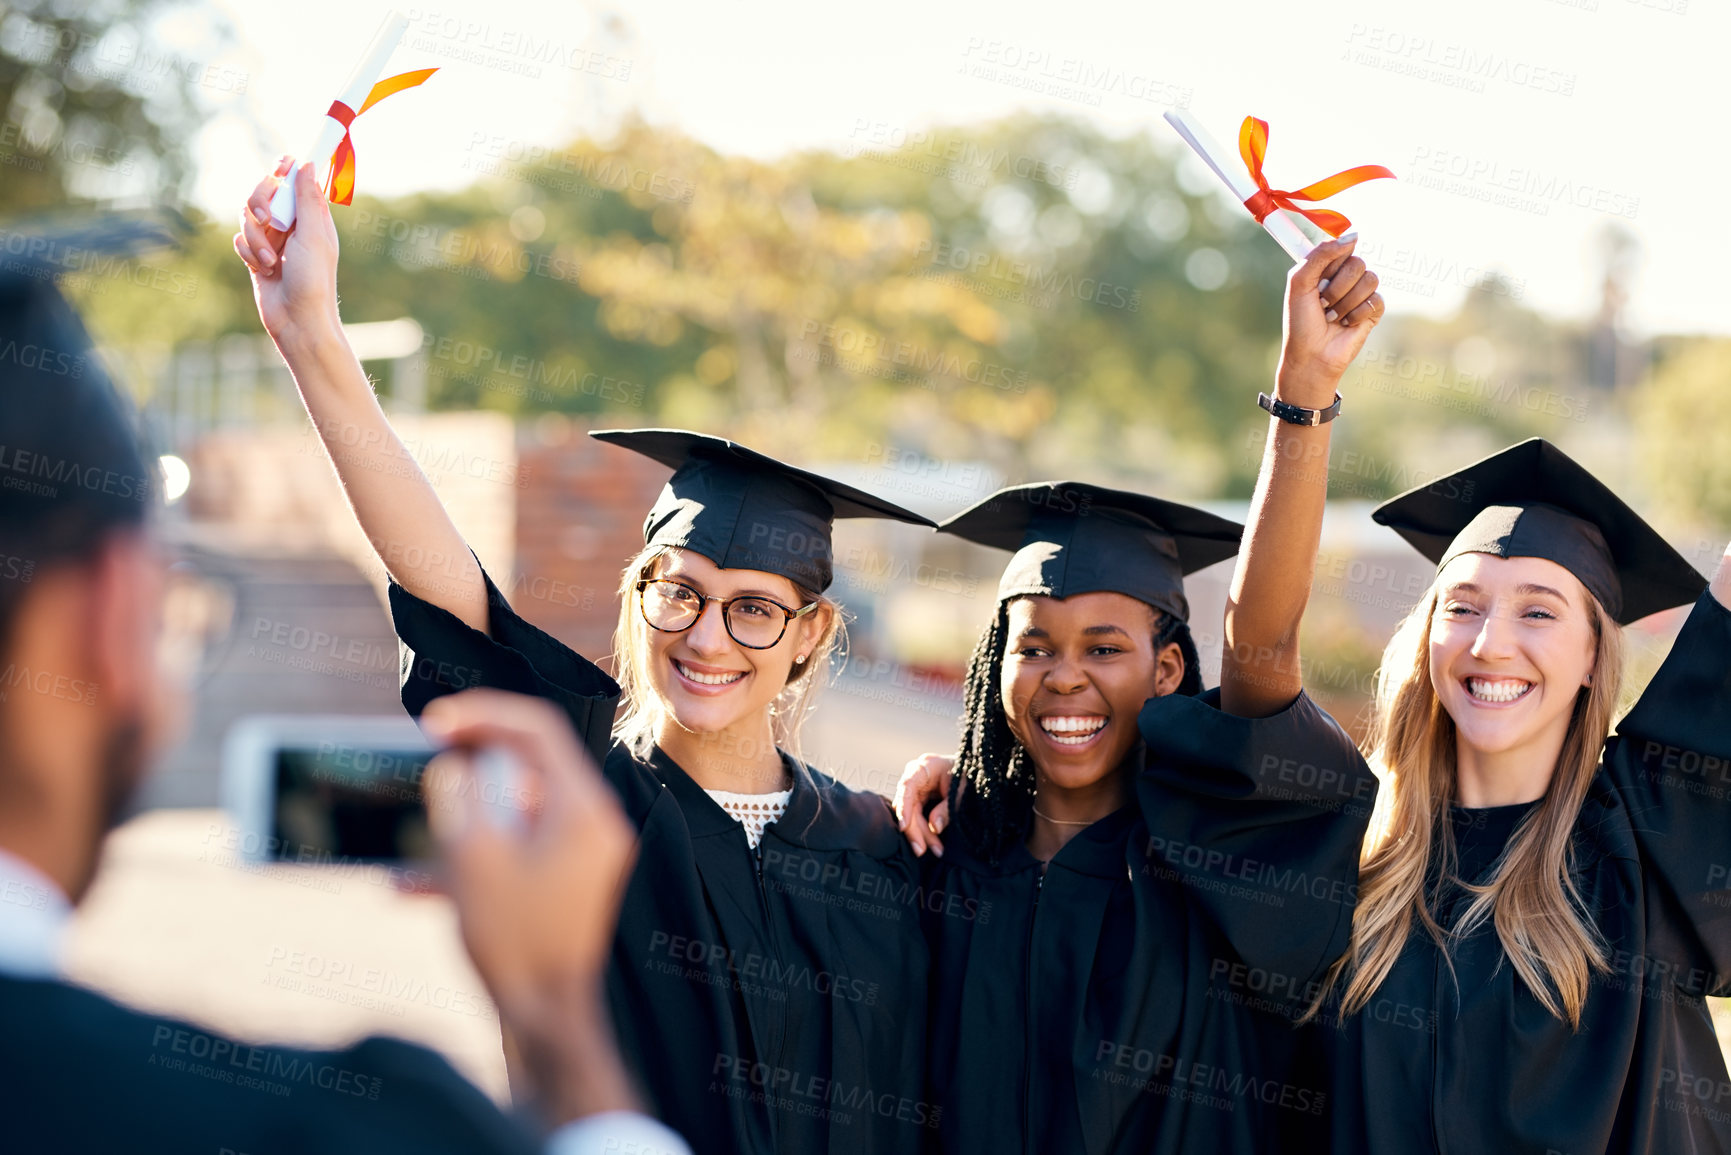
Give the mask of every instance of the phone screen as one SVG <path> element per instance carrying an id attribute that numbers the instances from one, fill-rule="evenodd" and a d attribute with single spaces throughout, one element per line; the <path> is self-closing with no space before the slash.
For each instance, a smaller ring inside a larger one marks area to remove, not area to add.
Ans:
<path id="1" fill-rule="evenodd" d="M 342 742 L 324 742 L 308 747 L 279 747 L 275 757 L 272 845 L 276 859 L 295 862 L 430 860 L 435 851 L 420 791 L 422 775 L 431 755 L 426 751 L 384 749 Z"/>

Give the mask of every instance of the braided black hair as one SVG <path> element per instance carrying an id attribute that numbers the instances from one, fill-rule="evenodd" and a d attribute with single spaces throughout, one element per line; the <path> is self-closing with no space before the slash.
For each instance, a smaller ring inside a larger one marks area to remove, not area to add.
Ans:
<path id="1" fill-rule="evenodd" d="M 954 825 L 973 854 L 995 865 L 1007 851 L 1027 838 L 1031 825 L 1036 782 L 1033 760 L 1011 730 L 999 688 L 1008 635 L 1008 601 L 999 603 L 996 614 L 972 653 L 965 682 L 962 745 L 953 772 L 951 807 Z M 1199 657 L 1187 622 L 1171 613 L 1160 613 L 1152 644 L 1157 655 L 1169 643 L 1178 645 L 1184 671 L 1175 693 L 1194 697 L 1202 692 Z"/>

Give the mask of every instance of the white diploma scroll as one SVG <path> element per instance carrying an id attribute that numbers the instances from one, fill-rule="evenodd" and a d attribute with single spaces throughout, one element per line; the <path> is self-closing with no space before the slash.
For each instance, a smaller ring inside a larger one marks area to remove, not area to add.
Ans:
<path id="1" fill-rule="evenodd" d="M 351 75 L 339 99 L 357 115 L 408 28 L 408 18 L 399 12 L 390 11 L 385 18 L 362 59 Z M 345 126 L 326 112 L 316 143 L 305 158 L 314 161 L 316 179 L 321 188 L 328 184 L 332 157 L 346 130 Z M 272 227 L 284 232 L 294 223 L 296 210 L 292 168 L 290 174 L 278 188 L 269 206 Z"/>
<path id="2" fill-rule="evenodd" d="M 1226 150 L 1198 123 L 1185 112 L 1177 109 L 1165 112 L 1164 117 L 1186 142 L 1229 188 L 1237 201 L 1242 204 L 1260 191 L 1236 152 Z M 1315 246 L 1284 210 L 1277 208 L 1261 222 L 1264 228 L 1297 263 L 1307 258 Z"/>

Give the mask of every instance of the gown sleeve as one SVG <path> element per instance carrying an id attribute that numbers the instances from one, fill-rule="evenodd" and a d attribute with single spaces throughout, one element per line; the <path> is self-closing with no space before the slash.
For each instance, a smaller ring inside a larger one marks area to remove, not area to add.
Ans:
<path id="1" fill-rule="evenodd" d="M 1659 671 L 1605 747 L 1604 770 L 1627 807 L 1640 860 L 1647 917 L 1649 966 L 1674 965 L 1673 981 L 1694 995 L 1731 995 L 1731 611 L 1703 591 Z"/>
<path id="2" fill-rule="evenodd" d="M 1356 901 L 1359 855 L 1379 783 L 1347 733 L 1304 692 L 1282 711 L 1266 718 L 1239 717 L 1218 709 L 1218 689 L 1196 698 L 1172 695 L 1147 701 L 1139 722 L 1148 757 L 1136 788 L 1149 834 L 1148 867 L 1155 876 L 1178 881 L 1244 963 L 1267 971 L 1273 988 L 1307 999 L 1309 987 L 1348 946 Z"/>
<path id="3" fill-rule="evenodd" d="M 617 683 L 600 668 L 548 634 L 519 617 L 483 569 L 488 601 L 489 633 L 477 631 L 450 612 L 425 601 L 392 582 L 387 593 L 394 626 L 401 641 L 401 699 L 410 714 L 417 717 L 432 699 L 467 688 L 484 687 L 538 696 L 563 707 L 598 766 L 605 762 L 610 743 L 610 732 L 620 693 Z"/>

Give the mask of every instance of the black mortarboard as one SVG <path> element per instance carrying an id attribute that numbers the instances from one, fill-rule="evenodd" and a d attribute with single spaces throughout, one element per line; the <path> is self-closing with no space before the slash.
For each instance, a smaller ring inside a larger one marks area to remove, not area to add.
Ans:
<path id="1" fill-rule="evenodd" d="M 143 523 L 155 490 L 154 472 L 139 444 L 131 405 L 112 384 L 79 318 L 54 284 L 60 273 L 87 273 L 113 259 L 174 242 L 173 230 L 160 219 L 113 216 L 12 222 L 0 228 L 0 539 L 33 566 L 80 554 L 113 529 Z"/>
<path id="2" fill-rule="evenodd" d="M 1119 592 L 1188 621 L 1183 576 L 1233 556 L 1239 548 L 1244 526 L 1201 510 L 1141 494 L 1070 481 L 1052 481 L 1006 487 L 940 524 L 939 530 L 985 545 L 1015 551 L 999 583 L 999 601 L 1028 594 L 1063 598 L 1088 592 Z"/>
<path id="3" fill-rule="evenodd" d="M 1511 447 L 1452 474 L 1393 498 L 1374 511 L 1373 519 L 1392 528 L 1439 567 L 1463 553 L 1484 553 L 1500 557 L 1537 557 L 1556 562 L 1576 576 L 1616 621 L 1625 624 L 1697 598 L 1707 580 L 1634 511 L 1588 471 L 1544 439 L 1534 438 Z"/>
<path id="4" fill-rule="evenodd" d="M 935 525 L 929 519 L 840 482 L 791 466 L 728 440 L 693 432 L 668 429 L 591 431 L 591 436 L 644 455 L 675 469 L 644 522 L 646 544 L 692 549 L 724 568 L 754 569 L 779 574 L 820 593 L 832 583 L 831 529 L 834 518 L 886 518 L 928 527 Z"/>

